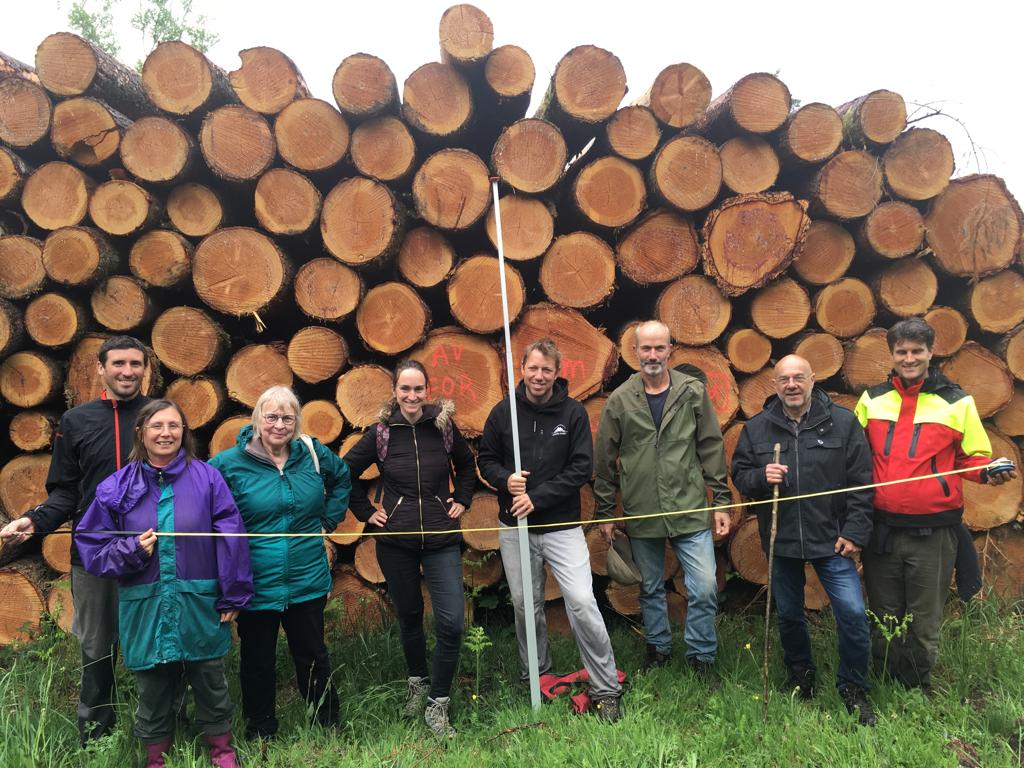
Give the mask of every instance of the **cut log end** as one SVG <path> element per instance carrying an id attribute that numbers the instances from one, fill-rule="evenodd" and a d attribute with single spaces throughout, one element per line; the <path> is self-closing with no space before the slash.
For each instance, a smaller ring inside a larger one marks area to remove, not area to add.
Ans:
<path id="1" fill-rule="evenodd" d="M 496 258 L 486 255 L 477 255 L 463 261 L 457 266 L 447 284 L 447 295 L 453 318 L 461 325 L 471 331 L 482 334 L 493 333 L 503 327 L 499 266 Z M 526 291 L 522 277 L 514 267 L 505 264 L 505 279 L 507 288 L 509 321 L 513 324 L 524 307 Z"/>
<path id="2" fill-rule="evenodd" d="M 947 187 L 955 166 L 953 152 L 950 142 L 941 134 L 928 128 L 914 128 L 900 135 L 886 151 L 882 159 L 882 166 L 887 186 L 896 195 L 906 200 L 921 201 L 933 198 Z"/>
<path id="3" fill-rule="evenodd" d="M 302 406 L 301 413 L 303 432 L 317 438 L 323 445 L 328 445 L 334 442 L 340 437 L 345 425 L 344 418 L 335 404 L 326 400 L 310 400 Z"/>
<path id="4" fill-rule="evenodd" d="M 344 118 L 332 105 L 319 99 L 303 98 L 288 104 L 277 117 L 274 124 L 274 136 L 278 152 L 285 162 L 296 169 L 309 173 L 322 172 L 337 166 L 348 152 L 350 137 L 349 127 Z"/>
<path id="5" fill-rule="evenodd" d="M 753 373 L 760 370 L 767 365 L 772 353 L 772 344 L 770 339 L 757 330 L 749 328 L 741 328 L 730 333 L 725 343 L 725 352 L 732 367 L 736 370 L 743 373 Z"/>
<path id="6" fill-rule="evenodd" d="M 293 387 L 293 374 L 289 366 L 284 350 L 277 345 L 261 344 L 252 344 L 242 348 L 232 356 L 226 367 L 224 381 L 230 398 L 250 408 L 254 407 L 259 396 L 270 387 L 279 385 L 289 387 Z"/>
<path id="7" fill-rule="evenodd" d="M 48 276 L 56 282 L 66 286 L 85 286 L 95 284 L 114 270 L 118 263 L 118 255 L 107 238 L 96 230 L 85 227 L 65 227 L 51 233 L 45 241 L 41 256 L 43 266 Z"/>
<path id="8" fill-rule="evenodd" d="M 967 338 L 968 330 L 968 323 L 962 314 L 956 310 L 948 307 L 935 306 L 924 315 L 925 321 L 935 330 L 935 341 L 932 348 L 935 355 L 941 357 L 947 357 L 959 350 Z"/>
<path id="9" fill-rule="evenodd" d="M 722 181 L 722 164 L 718 151 L 713 144 L 698 136 L 681 135 L 670 140 L 659 149 L 655 156 L 649 174 L 650 185 L 664 201 L 683 212 L 693 212 L 708 207 L 718 195 Z"/>
<path id="10" fill-rule="evenodd" d="M 668 326 L 672 336 L 679 343 L 691 346 L 699 346 L 713 342 L 724 332 L 731 319 L 732 305 L 712 281 L 701 275 L 687 275 L 668 285 L 659 296 L 655 308 L 655 317 Z"/>
<path id="11" fill-rule="evenodd" d="M 366 176 L 386 182 L 395 182 L 408 176 L 413 170 L 416 154 L 415 142 L 409 130 L 399 118 L 392 116 L 383 116 L 361 123 L 353 132 L 351 142 L 351 158 L 358 171 Z"/>
<path id="12" fill-rule="evenodd" d="M 413 197 L 418 214 L 428 223 L 441 229 L 452 230 L 463 230 L 475 224 L 485 213 L 490 203 L 490 188 L 488 171 L 482 160 L 471 152 L 461 149 L 449 149 L 439 151 L 428 158 L 416 173 L 413 184 Z"/>
<path id="13" fill-rule="evenodd" d="M 205 313 L 192 307 L 181 306 L 169 309 L 160 315 L 154 323 L 151 334 L 152 344 L 158 358 L 165 367 L 186 377 L 196 375 L 211 368 L 218 362 L 226 348 L 227 336 L 217 323 Z"/>
<path id="14" fill-rule="evenodd" d="M 354 119 L 365 119 L 396 107 L 398 95 L 396 80 L 390 68 L 383 60 L 365 53 L 357 53 L 344 59 L 333 76 L 332 89 L 335 100 L 341 112 Z"/>
<path id="15" fill-rule="evenodd" d="M 223 386 L 218 380 L 208 376 L 202 376 L 193 378 L 180 378 L 168 385 L 164 396 L 181 407 L 187 423 L 192 430 L 201 429 L 215 422 L 226 405 L 226 393 Z"/>
<path id="16" fill-rule="evenodd" d="M 176 232 L 165 230 L 153 230 L 142 235 L 133 243 L 129 255 L 129 267 L 133 275 L 146 285 L 161 288 L 173 288 L 179 286 L 190 277 L 193 248 L 190 242 Z"/>
<path id="17" fill-rule="evenodd" d="M 549 247 L 553 238 L 555 223 L 551 208 L 543 201 L 522 195 L 507 195 L 499 199 L 502 228 L 502 242 L 505 259 L 513 261 L 527 261 L 542 255 Z M 498 241 L 493 204 L 485 219 L 485 230 L 492 245 L 497 249 Z"/>
<path id="18" fill-rule="evenodd" d="M 834 108 L 824 103 L 813 103 L 802 106 L 788 118 L 780 140 L 783 155 L 801 164 L 812 164 L 826 161 L 838 151 L 843 137 L 843 129 L 842 120 Z"/>
<path id="19" fill-rule="evenodd" d="M 58 102 L 53 112 L 51 131 L 51 142 L 56 153 L 62 158 L 84 167 L 97 167 L 114 159 L 121 143 L 123 129 L 127 124 L 126 118 L 114 112 L 103 103 L 91 98 L 80 97 Z"/>
<path id="20" fill-rule="evenodd" d="M 628 230 L 619 242 L 616 251 L 616 259 L 624 275 L 639 285 L 668 282 L 694 270 L 699 260 L 699 248 L 696 232 L 692 223 L 686 218 L 668 209 L 655 209 Z"/>
<path id="21" fill-rule="evenodd" d="M 803 336 L 799 339 L 793 348 L 793 353 L 806 359 L 809 363 L 817 381 L 823 381 L 837 374 L 842 368 L 845 361 L 845 350 L 841 343 L 836 337 L 826 333 L 811 333 Z"/>
<path id="22" fill-rule="evenodd" d="M 288 364 L 297 377 L 308 383 L 317 383 L 325 381 L 334 376 L 348 363 L 348 349 L 344 337 L 335 331 L 321 326 L 310 326 L 297 331 L 289 342 L 287 350 Z"/>
<path id="23" fill-rule="evenodd" d="M 200 298 L 209 306 L 228 315 L 239 316 L 262 311 L 284 291 L 290 276 L 290 266 L 278 246 L 267 236 L 254 229 L 237 227 L 221 229 L 205 238 L 195 250 L 192 273 L 193 283 Z"/>
<path id="24" fill-rule="evenodd" d="M 363 281 L 355 271 L 333 258 L 318 258 L 306 263 L 297 272 L 294 282 L 294 290 L 295 300 L 300 310 L 310 317 L 316 319 L 334 321 L 342 320 L 354 312 L 362 298 L 364 289 Z"/>
<path id="25" fill-rule="evenodd" d="M 200 148 L 208 166 L 218 177 L 230 182 L 252 182 L 268 169 L 276 154 L 276 145 L 273 133 L 265 118 L 247 107 L 240 105 L 225 105 L 212 111 L 204 118 L 199 136 Z"/>
<path id="26" fill-rule="evenodd" d="M 634 165 L 619 157 L 602 157 L 587 164 L 575 179 L 572 193 L 576 207 L 587 220 L 602 227 L 618 228 L 630 224 L 639 216 L 646 204 L 646 193 L 642 171 Z"/>
<path id="27" fill-rule="evenodd" d="M 491 156 L 492 165 L 500 179 L 516 190 L 532 194 L 540 194 L 552 188 L 562 175 L 566 163 L 568 150 L 561 132 L 554 124 L 544 120 L 529 118 L 517 121 L 503 130 L 494 145 Z"/>
<path id="28" fill-rule="evenodd" d="M 473 114 L 473 101 L 469 86 L 464 76 L 451 65 L 433 62 L 423 65 L 412 73 L 404 84 L 402 114 L 406 122 L 414 128 L 429 137 L 442 141 L 458 135 L 468 127 Z"/>
<path id="29" fill-rule="evenodd" d="M 439 40 L 443 60 L 460 66 L 468 67 L 483 61 L 492 50 L 494 32 L 492 23 L 483 11 L 469 4 L 459 4 L 449 7 L 442 15 L 439 26 Z"/>
<path id="30" fill-rule="evenodd" d="M 403 278 L 412 285 L 421 288 L 431 288 L 445 280 L 451 272 L 455 259 L 455 251 L 442 233 L 431 227 L 425 226 L 415 228 L 407 232 L 400 247 L 398 257 L 398 268 Z"/>
<path id="31" fill-rule="evenodd" d="M 637 105 L 620 108 L 608 122 L 605 131 L 605 137 L 610 151 L 623 158 L 635 162 L 649 157 L 657 147 L 661 139 L 662 131 L 655 114 L 648 107 Z"/>
<path id="32" fill-rule="evenodd" d="M 199 238 L 206 237 L 226 223 L 226 212 L 222 201 L 217 193 L 209 187 L 198 183 L 186 183 L 175 187 L 167 197 L 166 211 L 172 226 L 182 234 L 188 237 Z"/>
<path id="33" fill-rule="evenodd" d="M 423 339 L 430 324 L 430 313 L 425 303 L 412 288 L 400 282 L 387 282 L 376 286 L 367 292 L 356 312 L 356 323 L 361 340 L 371 349 L 390 356 L 406 351 Z"/>
<path id="34" fill-rule="evenodd" d="M 578 309 L 590 308 L 605 302 L 610 296 L 615 286 L 615 262 L 611 247 L 601 238 L 587 232 L 574 232 L 555 239 L 545 255 L 541 266 L 539 278 L 540 283 L 549 299 L 557 304 Z"/>
<path id="35" fill-rule="evenodd" d="M 770 338 L 779 339 L 790 337 L 804 329 L 810 318 L 810 300 L 806 290 L 797 282 L 789 278 L 781 278 L 769 284 L 756 293 L 751 303 L 751 317 L 754 324 L 760 331 Z"/>
<path id="36" fill-rule="evenodd" d="M 888 348 L 885 329 L 874 328 L 864 333 L 845 346 L 845 360 L 841 371 L 843 379 L 852 392 L 857 393 L 886 380 L 892 366 L 892 357 Z"/>
<path id="37" fill-rule="evenodd" d="M 158 184 L 168 184 L 178 181 L 187 173 L 194 148 L 194 142 L 186 131 L 174 121 L 166 117 L 150 116 L 134 122 L 126 131 L 121 143 L 121 157 L 126 170 L 141 181 Z"/>
<path id="38" fill-rule="evenodd" d="M 292 60 L 280 51 L 269 47 L 257 47 L 240 51 L 241 67 L 228 74 L 229 82 L 242 103 L 257 112 L 268 115 L 274 115 L 280 112 L 295 100 L 307 97 L 309 93 L 301 74 Z"/>
<path id="39" fill-rule="evenodd" d="M 702 115 L 710 103 L 712 92 L 710 81 L 700 69 L 688 63 L 680 63 L 668 66 L 659 72 L 648 93 L 641 99 L 641 103 L 649 107 L 654 116 L 663 124 L 672 129 L 681 129 L 693 125 Z"/>
<path id="40" fill-rule="evenodd" d="M 87 215 L 90 195 L 95 183 L 73 165 L 58 160 L 42 165 L 25 180 L 21 203 L 25 213 L 40 229 L 51 230 L 79 225 Z"/>
<path id="41" fill-rule="evenodd" d="M 47 277 L 42 259 L 43 243 L 35 238 L 19 235 L 0 236 L 0 297 L 11 299 L 21 299 L 29 297 L 42 289 Z"/>
<path id="42" fill-rule="evenodd" d="M 942 373 L 960 386 L 969 394 L 973 396 L 980 418 L 989 418 L 1009 403 L 1013 395 L 1013 379 L 1004 361 L 976 342 L 970 341 L 964 344 L 956 354 L 940 366 Z"/>
<path id="43" fill-rule="evenodd" d="M 814 304 L 816 321 L 824 331 L 840 338 L 848 338 L 859 335 L 867 329 L 874 317 L 876 310 L 875 299 L 869 286 L 856 278 L 843 278 L 822 288 L 815 298 Z"/>
<path id="44" fill-rule="evenodd" d="M 369 179 L 356 177 L 342 181 L 331 190 L 324 202 L 321 214 L 320 228 L 325 247 L 336 258 L 343 263 L 355 266 L 371 263 L 388 255 L 397 247 L 403 223 L 402 213 L 394 196 L 386 186 Z"/>
<path id="45" fill-rule="evenodd" d="M 813 285 L 826 285 L 836 281 L 843 277 L 853 262 L 856 252 L 856 248 L 853 236 L 843 227 L 837 223 L 825 220 L 817 220 L 811 222 L 804 245 L 793 263 L 793 270 L 802 280 Z"/>
<path id="46" fill-rule="evenodd" d="M 873 281 L 874 292 L 880 305 L 887 310 L 898 317 L 920 316 L 933 304 L 938 291 L 938 281 L 933 271 L 924 260 L 917 259 L 904 259 L 883 269 Z"/>
<path id="47" fill-rule="evenodd" d="M 364 365 L 352 368 L 341 375 L 337 382 L 335 400 L 345 419 L 357 429 L 364 429 L 376 423 L 378 413 L 392 390 L 391 374 L 381 366 L 373 365 Z"/>
<path id="48" fill-rule="evenodd" d="M 93 316 L 102 326 L 115 333 L 125 333 L 139 327 L 152 318 L 153 312 L 153 304 L 144 287 L 139 281 L 130 277 L 112 276 L 99 284 L 90 297 L 90 303 Z"/>
<path id="49" fill-rule="evenodd" d="M 722 179 L 725 186 L 736 194 L 749 194 L 765 191 L 775 184 L 780 168 L 778 156 L 770 144 L 760 137 L 746 135 L 732 138 L 723 144 L 719 150 L 722 166 Z"/>
<path id="50" fill-rule="evenodd" d="M 319 191 L 311 181 L 300 173 L 285 168 L 275 168 L 264 173 L 257 182 L 254 201 L 255 214 L 262 228 L 271 234 L 293 236 L 304 234 L 316 224 L 320 215 L 322 199 Z"/>
<path id="51" fill-rule="evenodd" d="M 880 203 L 865 219 L 859 230 L 860 239 L 869 251 L 879 257 L 887 259 L 899 259 L 914 253 L 920 249 L 924 241 L 925 229 L 923 217 L 917 209 L 907 203 L 896 201 Z"/>
<path id="52" fill-rule="evenodd" d="M 96 188 L 89 202 L 89 214 L 94 224 L 105 233 L 115 236 L 134 236 L 149 228 L 157 219 L 159 208 L 153 196 L 141 186 L 126 180 L 111 180 L 100 185 Z"/>

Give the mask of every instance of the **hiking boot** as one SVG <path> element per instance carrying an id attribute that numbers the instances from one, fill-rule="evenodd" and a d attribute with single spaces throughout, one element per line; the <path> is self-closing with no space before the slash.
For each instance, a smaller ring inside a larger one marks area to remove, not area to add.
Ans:
<path id="1" fill-rule="evenodd" d="M 857 712 L 859 724 L 867 726 L 875 726 L 877 721 L 865 690 L 856 686 L 849 685 L 839 690 L 839 694 L 847 709 L 850 714 Z"/>
<path id="2" fill-rule="evenodd" d="M 407 695 L 403 710 L 404 716 L 411 718 L 418 718 L 425 709 L 427 696 L 429 692 L 429 679 L 424 677 L 410 676 L 408 679 Z"/>
<path id="3" fill-rule="evenodd" d="M 702 661 L 696 657 L 689 657 L 688 662 L 691 669 L 697 678 L 706 684 L 709 690 L 713 691 L 718 690 L 721 686 L 721 682 L 713 662 Z"/>
<path id="4" fill-rule="evenodd" d="M 809 700 L 813 698 L 816 692 L 815 682 L 816 682 L 815 669 L 794 667 L 790 668 L 789 675 L 784 686 L 784 690 L 788 693 L 795 693 L 801 700 Z"/>
<path id="5" fill-rule="evenodd" d="M 450 725 L 449 714 L 450 696 L 435 698 L 427 697 L 424 715 L 424 721 L 433 733 L 440 737 L 450 738 L 456 736 L 456 730 Z"/>
<path id="6" fill-rule="evenodd" d="M 671 662 L 671 652 L 665 653 L 658 651 L 656 647 L 647 643 L 646 650 L 646 659 L 642 668 L 648 670 L 657 667 L 665 666 Z"/>
<path id="7" fill-rule="evenodd" d="M 616 696 L 608 696 L 594 699 L 593 706 L 599 718 L 606 723 L 615 723 L 621 718 L 620 703 L 620 697 Z"/>

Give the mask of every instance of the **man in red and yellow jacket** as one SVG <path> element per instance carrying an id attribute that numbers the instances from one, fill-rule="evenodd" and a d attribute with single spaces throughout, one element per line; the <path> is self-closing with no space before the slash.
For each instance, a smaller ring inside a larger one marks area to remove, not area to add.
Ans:
<path id="1" fill-rule="evenodd" d="M 855 408 L 858 419 L 865 428 L 873 456 L 874 481 L 878 483 L 923 475 L 924 480 L 875 488 L 872 539 L 862 556 L 869 606 L 877 617 L 892 626 L 900 624 L 908 613 L 913 615 L 906 632 L 887 647 L 877 626 L 873 632 L 872 650 L 878 667 L 887 656 L 889 673 L 903 684 L 927 690 L 937 654 L 943 607 L 949 588 L 958 548 L 957 532 L 963 516 L 963 479 L 999 484 L 1016 476 L 1014 471 L 989 472 L 991 445 L 971 396 L 930 366 L 935 331 L 922 319 L 912 318 L 896 323 L 886 334 L 894 368 L 888 380 L 864 392 Z M 977 470 L 937 477 L 926 476 L 972 467 Z"/>

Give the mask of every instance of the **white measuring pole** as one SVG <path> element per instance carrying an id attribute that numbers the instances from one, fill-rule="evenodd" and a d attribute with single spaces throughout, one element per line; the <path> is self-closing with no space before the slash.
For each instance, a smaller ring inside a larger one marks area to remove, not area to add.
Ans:
<path id="1" fill-rule="evenodd" d="M 541 706 L 532 572 L 530 562 L 530 546 L 526 518 L 518 518 L 518 536 L 526 628 L 528 667 L 532 708 L 537 709 Z M 499 267 L 499 273 L 503 320 L 513 443 L 514 465 L 516 474 L 522 471 L 515 388 L 515 384 L 508 304 L 502 229 L 497 180 L 492 180 L 492 188 Z"/>

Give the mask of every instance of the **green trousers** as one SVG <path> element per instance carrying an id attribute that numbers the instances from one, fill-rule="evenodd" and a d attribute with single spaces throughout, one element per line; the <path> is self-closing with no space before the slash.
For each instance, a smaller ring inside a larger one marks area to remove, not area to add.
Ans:
<path id="1" fill-rule="evenodd" d="M 146 744 L 158 743 L 171 738 L 174 734 L 179 705 L 183 698 L 173 694 L 183 689 L 185 679 L 191 687 L 196 705 L 194 723 L 207 735 L 218 735 L 231 731 L 231 721 L 234 709 L 228 690 L 223 658 L 201 661 L 174 662 L 159 665 L 151 669 L 135 672 L 138 701 L 134 731 L 135 735 Z"/>

